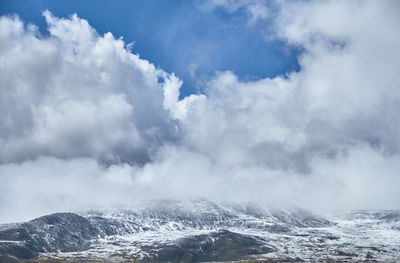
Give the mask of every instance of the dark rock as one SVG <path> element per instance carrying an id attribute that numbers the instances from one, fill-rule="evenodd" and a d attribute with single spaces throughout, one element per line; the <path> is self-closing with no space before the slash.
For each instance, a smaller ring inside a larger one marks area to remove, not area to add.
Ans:
<path id="1" fill-rule="evenodd" d="M 214 232 L 210 234 L 206 234 L 182 238 L 173 244 L 157 248 L 156 256 L 149 261 L 168 262 L 199 262 L 220 261 L 239 260 L 251 255 L 264 254 L 276 251 L 273 247 L 266 246 L 265 241 L 257 237 L 239 234 L 225 230 Z"/>
<path id="2" fill-rule="evenodd" d="M 3 263 L 21 263 L 24 262 L 15 257 L 8 254 L 1 254 L 0 252 L 0 262 Z"/>
<path id="3" fill-rule="evenodd" d="M 44 216 L 25 223 L 19 224 L 13 227 L 0 232 L 0 240 L 11 241 L 16 242 L 2 242 L 0 246 L 0 251 L 24 259 L 36 257 L 39 252 L 51 252 L 62 251 L 64 252 L 86 250 L 90 246 L 90 240 L 98 236 L 98 232 L 96 228 L 92 226 L 88 219 L 72 213 L 57 213 L 50 215 Z"/>
<path id="4" fill-rule="evenodd" d="M 10 242 L 1 242 L 0 245 L 0 254 L 4 255 L 8 254 L 8 256 L 12 256 L 11 255 L 20 259 L 30 259 L 35 258 L 38 254 L 38 253 L 30 249 L 23 244 L 14 243 Z M 1 263 L 4 260 L 0 260 Z"/>
<path id="5" fill-rule="evenodd" d="M 378 219 L 388 222 L 400 222 L 400 211 L 388 211 L 389 212 L 385 213 L 386 214 L 382 216 Z"/>

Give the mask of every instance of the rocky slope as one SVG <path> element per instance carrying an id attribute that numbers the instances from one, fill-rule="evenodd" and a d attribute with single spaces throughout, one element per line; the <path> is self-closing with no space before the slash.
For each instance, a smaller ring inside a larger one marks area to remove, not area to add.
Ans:
<path id="1" fill-rule="evenodd" d="M 264 209 L 255 205 L 218 204 L 204 200 L 176 201 L 163 201 L 151 202 L 126 210 L 95 210 L 78 213 L 60 213 L 44 216 L 25 223 L 0 225 L 0 253 L 12 255 L 21 259 L 31 259 L 35 258 L 50 259 L 107 260 L 111 261 L 138 260 L 145 262 L 189 262 L 228 261 L 248 259 L 299 260 L 307 261 L 332 259 L 347 262 L 369 260 L 388 262 L 400 262 L 400 211 L 382 211 L 378 212 L 360 211 L 338 214 L 328 220 L 301 209 L 284 210 L 280 209 Z"/>

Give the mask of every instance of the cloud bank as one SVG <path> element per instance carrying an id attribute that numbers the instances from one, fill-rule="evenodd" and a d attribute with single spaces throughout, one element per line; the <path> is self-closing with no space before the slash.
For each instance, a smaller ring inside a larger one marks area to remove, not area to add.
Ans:
<path id="1" fill-rule="evenodd" d="M 249 24 L 264 23 L 270 28 L 269 34 L 303 50 L 299 57 L 300 71 L 276 77 L 244 82 L 232 72 L 217 72 L 202 89 L 206 92 L 179 99 L 181 83 L 178 77 L 162 70 L 131 52 L 130 45 L 108 33 L 101 36 L 85 20 L 73 15 L 67 19 L 53 17 L 49 11 L 44 12 L 50 35 L 42 35 L 34 25 L 26 25 L 17 17 L 0 17 L 0 107 L 2 114 L 0 125 L 0 206 L 5 213 L 0 214 L 0 222 L 22 220 L 50 212 L 103 207 L 129 206 L 138 199 L 203 197 L 219 200 L 248 201 L 277 205 L 296 205 L 312 209 L 399 208 L 400 162 L 400 65 L 399 4 L 395 1 L 276 1 L 272 10 L 262 0 L 244 4 L 228 1 L 215 1 L 215 5 L 225 8 L 232 15 L 239 8 L 249 8 Z M 267 14 L 250 13 L 266 9 Z"/>

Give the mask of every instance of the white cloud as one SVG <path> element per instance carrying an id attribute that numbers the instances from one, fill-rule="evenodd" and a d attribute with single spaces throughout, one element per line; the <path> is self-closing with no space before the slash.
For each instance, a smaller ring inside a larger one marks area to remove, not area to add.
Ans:
<path id="1" fill-rule="evenodd" d="M 129 205 L 132 198 L 143 198 L 204 196 L 215 199 L 246 200 L 274 204 L 292 204 L 313 208 L 399 208 L 400 195 L 396 188 L 399 183 L 400 147 L 399 86 L 400 53 L 395 51 L 400 44 L 398 11 L 400 7 L 396 1 L 298 1 L 292 2 L 278 1 L 274 3 L 276 13 L 268 17 L 274 27 L 275 36 L 304 50 L 299 58 L 300 71 L 277 77 L 245 82 L 229 71 L 217 73 L 204 88 L 205 93 L 178 99 L 182 83 L 175 75 L 164 72 L 126 49 L 122 40 L 114 38 L 110 33 L 100 36 L 85 21 L 73 15 L 70 19 L 59 19 L 46 12 L 50 36 L 41 36 L 33 26 L 24 26 L 20 19 L 1 17 L 0 22 L 0 106 L 3 116 L 0 125 L 0 176 L 1 184 L 0 205 L 12 211 L 0 220 L 9 220 L 57 209 L 67 210 L 98 206 Z M 37 203 L 25 215 L 16 213 L 29 204 L 32 199 Z"/>
<path id="2" fill-rule="evenodd" d="M 240 10 L 245 10 L 248 16 L 250 25 L 253 25 L 259 21 L 265 20 L 269 18 L 270 12 L 268 5 L 268 1 L 264 0 L 240 0 L 242 1 L 234 0 L 210 0 L 203 3 L 202 8 L 205 10 L 211 10 L 218 7 L 222 7 L 223 8 L 230 13 L 234 13 Z"/>
<path id="3" fill-rule="evenodd" d="M 137 200 L 140 193 L 134 190 L 131 183 L 132 167 L 126 164 L 112 165 L 106 168 L 90 158 L 77 158 L 69 160 L 64 160 L 51 157 L 40 157 L 33 161 L 27 161 L 20 163 L 12 163 L 0 165 L 0 206 L 7 213 L 2 213 L 0 218 L 1 222 L 11 222 L 21 220 L 26 220 L 52 212 L 75 211 L 100 207 L 115 206 L 121 206 L 125 207 Z"/>
<path id="4" fill-rule="evenodd" d="M 209 157 L 211 163 L 218 167 L 225 167 L 226 171 L 214 176 L 222 176 L 228 186 L 234 186 L 235 171 L 242 171 L 250 179 L 257 169 L 264 177 L 259 184 L 268 192 L 275 192 L 274 196 L 284 200 L 295 200 L 299 204 L 315 207 L 380 207 L 397 207 L 400 197 L 391 184 L 399 180 L 393 170 L 385 167 L 393 167 L 398 163 L 400 130 L 399 123 L 400 80 L 398 73 L 400 66 L 400 57 L 396 47 L 400 45 L 398 30 L 400 21 L 397 15 L 400 7 L 397 2 L 355 1 L 304 1 L 278 2 L 273 6 L 280 11 L 274 15 L 274 31 L 277 37 L 304 50 L 299 59 L 301 70 L 284 77 L 247 82 L 240 81 L 230 72 L 219 73 L 209 84 L 204 95 L 193 95 L 178 102 L 175 108 L 179 113 L 184 145 L 189 149 Z M 265 200 L 269 195 L 242 183 L 240 187 L 242 193 L 256 192 L 251 198 Z M 238 2 L 222 1 L 213 4 L 225 6 L 229 12 L 234 12 Z M 355 152 L 363 158 L 365 169 L 354 169 L 360 162 L 354 156 Z M 379 184 L 385 190 L 374 191 L 369 188 Z M 333 169 L 336 165 L 341 168 Z"/>
<path id="5" fill-rule="evenodd" d="M 21 21 L 17 18 L 2 17 L 0 22 L 1 32 L 1 91 L 1 110 L 5 113 L 0 129 L 0 144 L 3 150 L 0 155 L 0 162 L 21 161 L 35 158 L 40 155 L 49 155 L 62 158 L 73 157 L 91 157 L 111 162 L 128 161 L 144 162 L 148 160 L 151 151 L 159 146 L 160 141 L 171 139 L 174 135 L 174 128 L 170 123 L 167 111 L 163 109 L 163 84 L 171 85 L 176 78 L 156 68 L 148 62 L 129 52 L 121 39 L 115 39 L 110 32 L 100 37 L 87 21 L 74 15 L 69 19 L 54 18 L 47 10 L 44 15 L 49 26 L 49 36 L 43 36 L 33 27 L 24 27 Z"/>

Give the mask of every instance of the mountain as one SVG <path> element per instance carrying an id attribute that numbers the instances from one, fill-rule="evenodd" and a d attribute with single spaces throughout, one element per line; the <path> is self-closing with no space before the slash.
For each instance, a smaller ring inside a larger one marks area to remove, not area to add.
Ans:
<path id="1" fill-rule="evenodd" d="M 325 260 L 330 259 L 350 262 L 366 260 L 388 262 L 400 262 L 400 211 L 354 211 L 331 216 L 329 220 L 305 210 L 294 208 L 289 210 L 265 208 L 252 204 L 219 204 L 205 200 L 197 200 L 185 201 L 161 200 L 143 203 L 131 209 L 93 210 L 76 213 L 59 213 L 43 216 L 27 222 L 0 225 L 0 255 L 14 256 L 20 259 L 70 259 L 108 261 L 138 260 L 142 262 L 193 262 L 253 260 L 300 261 Z"/>

